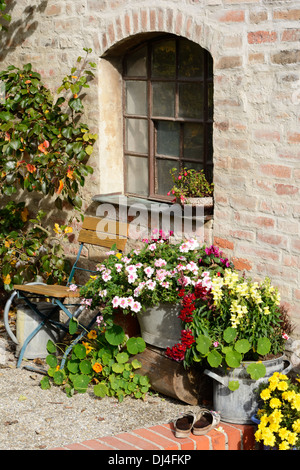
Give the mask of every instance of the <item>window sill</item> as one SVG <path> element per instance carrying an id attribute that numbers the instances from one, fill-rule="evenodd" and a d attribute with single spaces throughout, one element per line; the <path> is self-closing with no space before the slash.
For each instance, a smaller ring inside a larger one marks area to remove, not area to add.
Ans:
<path id="1" fill-rule="evenodd" d="M 151 200 L 140 197 L 126 196 L 122 194 L 101 194 L 99 195 L 95 195 L 92 199 L 94 202 L 102 204 L 110 204 L 119 210 L 122 209 L 124 214 L 125 210 L 128 217 L 128 209 L 133 206 L 142 205 L 149 213 L 151 212 L 156 213 L 169 214 L 171 209 L 174 204 L 169 202 L 163 201 L 159 202 L 155 200 Z M 210 207 L 204 207 L 204 224 L 208 221 L 213 220 L 213 207 L 209 206 Z M 190 218 L 190 215 L 185 215 L 184 211 L 185 213 L 184 206 L 176 205 L 181 208 L 183 219 Z M 196 209 L 197 208 L 193 207 L 192 212 L 192 217 L 193 219 L 197 217 L 196 213 Z"/>

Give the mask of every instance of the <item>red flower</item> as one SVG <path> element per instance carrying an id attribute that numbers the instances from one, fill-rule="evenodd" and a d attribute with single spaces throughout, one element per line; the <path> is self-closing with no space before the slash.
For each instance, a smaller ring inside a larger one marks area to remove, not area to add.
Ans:
<path id="1" fill-rule="evenodd" d="M 186 346 L 182 344 L 178 343 L 171 348 L 168 347 L 166 351 L 166 356 L 178 362 L 183 360 L 185 356 Z"/>
<path id="2" fill-rule="evenodd" d="M 195 341 L 195 339 L 191 331 L 189 330 L 182 330 L 181 333 L 181 342 L 188 350 Z"/>

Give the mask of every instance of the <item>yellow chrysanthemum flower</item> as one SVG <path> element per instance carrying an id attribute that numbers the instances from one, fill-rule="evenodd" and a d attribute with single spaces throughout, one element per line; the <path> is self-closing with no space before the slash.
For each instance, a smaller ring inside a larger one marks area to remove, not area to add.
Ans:
<path id="1" fill-rule="evenodd" d="M 295 394 L 294 398 L 292 399 L 291 406 L 292 408 L 298 410 L 296 411 L 300 411 L 300 394 Z"/>
<path id="2" fill-rule="evenodd" d="M 277 398 L 272 398 L 270 401 L 270 407 L 274 409 L 275 408 L 280 408 L 282 404 L 280 400 Z"/>
<path id="3" fill-rule="evenodd" d="M 273 447 L 275 444 L 275 437 L 273 433 L 269 428 L 265 428 L 262 433 L 262 438 L 265 445 L 268 446 Z"/>
<path id="4" fill-rule="evenodd" d="M 294 432 L 299 433 L 300 433 L 300 419 L 298 419 L 294 421 L 292 425 L 292 428 Z"/>
<path id="5" fill-rule="evenodd" d="M 277 389 L 280 391 L 286 391 L 288 388 L 288 383 L 284 381 L 280 381 L 277 386 Z"/>
<path id="6" fill-rule="evenodd" d="M 268 400 L 271 396 L 271 391 L 267 388 L 263 390 L 262 391 L 260 394 L 261 399 L 262 397 L 262 400 Z"/>
<path id="7" fill-rule="evenodd" d="M 284 441 L 280 443 L 279 446 L 279 450 L 288 450 L 290 447 L 287 441 Z"/>

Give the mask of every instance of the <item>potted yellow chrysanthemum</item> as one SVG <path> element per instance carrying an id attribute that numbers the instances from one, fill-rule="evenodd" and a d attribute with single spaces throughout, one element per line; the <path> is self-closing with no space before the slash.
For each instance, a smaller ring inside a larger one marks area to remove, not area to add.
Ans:
<path id="1" fill-rule="evenodd" d="M 251 419 L 259 425 L 255 435 L 256 442 L 262 442 L 267 449 L 282 450 L 300 449 L 300 395 L 299 378 L 293 381 L 284 374 L 276 372 L 268 379 L 268 382 L 260 384 L 259 391 L 259 401 L 258 403 L 259 409 L 256 416 Z"/>

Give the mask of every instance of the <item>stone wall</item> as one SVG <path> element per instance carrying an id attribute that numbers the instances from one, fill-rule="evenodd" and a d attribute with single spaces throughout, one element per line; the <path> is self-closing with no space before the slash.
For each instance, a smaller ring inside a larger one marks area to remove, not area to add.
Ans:
<path id="1" fill-rule="evenodd" d="M 30 61 L 52 89 L 57 87 L 84 47 L 92 47 L 94 58 L 99 61 L 99 72 L 94 84 L 88 93 L 86 119 L 101 138 L 91 161 L 96 171 L 84 189 L 85 207 L 89 209 L 92 195 L 101 193 L 101 177 L 105 181 L 109 163 L 112 172 L 123 172 L 120 149 L 122 142 L 120 132 L 122 118 L 115 106 L 105 100 L 103 72 L 111 67 L 116 88 L 120 86 L 118 55 L 135 39 L 142 40 L 144 34 L 159 32 L 171 33 L 185 37 L 199 44 L 211 53 L 214 63 L 214 179 L 215 187 L 214 240 L 235 262 L 236 267 L 254 278 L 267 276 L 277 285 L 296 325 L 295 335 L 300 336 L 300 287 L 299 282 L 300 252 L 299 226 L 300 134 L 299 120 L 300 104 L 300 1 L 252 0 L 125 0 L 20 0 L 11 2 L 9 9 L 12 19 L 7 36 L 1 36 L 1 51 L 2 67 L 11 63 L 20 65 Z M 122 178 L 114 180 L 112 191 L 122 190 Z"/>

